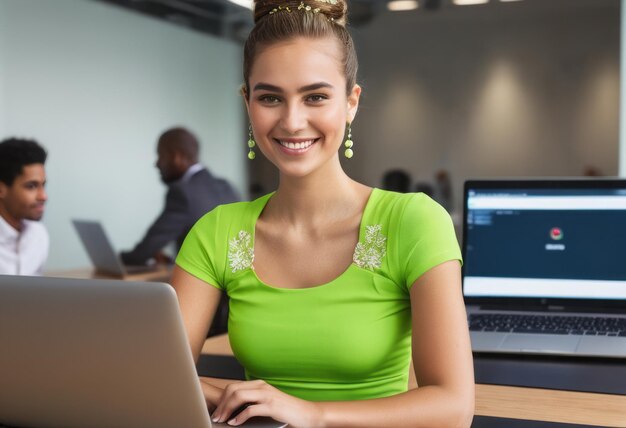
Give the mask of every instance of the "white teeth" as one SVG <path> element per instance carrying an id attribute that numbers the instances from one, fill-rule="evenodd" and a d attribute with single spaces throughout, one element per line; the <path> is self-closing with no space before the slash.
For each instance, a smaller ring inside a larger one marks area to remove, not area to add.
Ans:
<path id="1" fill-rule="evenodd" d="M 293 143 L 293 142 L 282 141 L 278 140 L 281 145 L 290 149 L 305 149 L 309 147 L 313 144 L 314 140 L 310 140 L 302 142 Z"/>

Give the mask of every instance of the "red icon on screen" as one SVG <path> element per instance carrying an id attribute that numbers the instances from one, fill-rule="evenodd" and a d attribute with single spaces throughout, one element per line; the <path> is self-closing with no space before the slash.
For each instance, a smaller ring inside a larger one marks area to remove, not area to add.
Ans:
<path id="1" fill-rule="evenodd" d="M 563 238 L 563 234 L 562 230 L 558 227 L 553 227 L 550 231 L 550 237 L 554 240 L 560 240 Z"/>

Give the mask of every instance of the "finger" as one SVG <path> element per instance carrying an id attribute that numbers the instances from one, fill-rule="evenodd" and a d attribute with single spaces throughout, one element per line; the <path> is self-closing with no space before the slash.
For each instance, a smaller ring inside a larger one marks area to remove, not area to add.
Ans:
<path id="1" fill-rule="evenodd" d="M 230 418 L 233 412 L 244 405 L 256 404 L 262 401 L 264 397 L 262 390 L 258 389 L 252 390 L 238 390 L 232 393 L 230 397 L 226 400 L 224 400 L 224 411 L 219 415 L 224 416 L 220 419 L 226 420 L 226 418 Z"/>
<path id="2" fill-rule="evenodd" d="M 216 401 L 216 405 L 213 412 L 211 414 L 212 419 L 214 419 L 221 414 L 224 404 L 228 401 L 228 397 L 232 394 L 235 386 L 245 382 L 235 382 L 226 386 L 222 391 L 219 397 Z"/>
<path id="3" fill-rule="evenodd" d="M 228 390 L 229 388 L 232 389 L 252 389 L 268 384 L 263 380 L 258 379 L 256 380 L 246 381 L 242 381 L 229 384 L 225 389 Z"/>
<path id="4" fill-rule="evenodd" d="M 245 404 L 256 404 L 263 400 L 264 395 L 260 389 L 242 389 L 234 391 L 229 397 L 224 397 L 220 403 L 220 404 L 214 413 L 212 419 L 215 422 L 223 422 L 230 418 L 234 411 Z"/>
<path id="5" fill-rule="evenodd" d="M 256 389 L 268 384 L 264 381 L 260 380 L 255 380 L 253 381 L 244 381 L 240 382 L 232 383 L 228 385 L 224 388 L 224 396 L 228 397 L 233 393 L 240 390 L 245 390 Z"/>
<path id="6" fill-rule="evenodd" d="M 249 406 L 235 417 L 230 419 L 227 423 L 233 426 L 237 426 L 242 424 L 249 420 L 250 418 L 258 416 L 271 416 L 269 407 L 265 404 L 257 404 Z"/>
<path id="7" fill-rule="evenodd" d="M 261 380 L 256 380 L 254 381 L 237 382 L 227 385 L 224 389 L 219 401 L 222 402 L 228 402 L 231 398 L 233 394 L 237 393 L 237 391 L 252 390 L 265 387 L 267 383 Z M 216 410 L 220 408 L 218 404 Z"/>

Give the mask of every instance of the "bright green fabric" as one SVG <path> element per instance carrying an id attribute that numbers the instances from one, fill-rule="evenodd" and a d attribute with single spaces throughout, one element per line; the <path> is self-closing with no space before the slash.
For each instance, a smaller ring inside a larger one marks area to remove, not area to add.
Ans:
<path id="1" fill-rule="evenodd" d="M 259 280 L 253 269 L 247 268 L 233 273 L 229 259 L 229 245 L 247 232 L 250 237 L 250 251 L 253 245 L 256 220 L 272 194 L 253 201 L 219 206 L 199 220 L 187 237 L 176 261 L 181 268 L 212 285 L 226 291 L 230 297 L 229 338 L 236 357 L 245 368 L 248 379 L 262 379 L 291 395 L 316 401 L 368 399 L 393 395 L 407 390 L 411 345 L 411 317 L 409 288 L 424 272 L 445 261 L 462 258 L 450 218 L 443 208 L 423 194 L 402 194 L 374 189 L 362 216 L 359 243 L 367 243 L 367 226 L 382 225 L 381 232 L 386 238 L 384 255 L 380 267 L 368 269 L 352 263 L 343 274 L 326 284 L 304 289 L 287 289 L 273 287 Z M 231 245 L 231 256 L 237 247 Z"/>

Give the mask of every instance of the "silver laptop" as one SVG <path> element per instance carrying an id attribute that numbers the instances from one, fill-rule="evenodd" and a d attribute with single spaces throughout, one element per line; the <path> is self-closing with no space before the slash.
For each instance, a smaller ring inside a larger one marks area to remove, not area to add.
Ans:
<path id="1" fill-rule="evenodd" d="M 174 290 L 168 284 L 102 280 L 83 280 L 39 277 L 0 276 L 0 384 L 0 425 L 27 427 L 125 428 L 220 427 L 229 425 L 211 423 L 191 354 Z M 269 419 L 252 419 L 243 426 L 278 427 L 285 425 Z"/>
<path id="2" fill-rule="evenodd" d="M 119 277 L 123 277 L 129 274 L 147 272 L 157 269 L 156 265 L 144 265 L 132 266 L 124 265 L 107 236 L 103 227 L 100 222 L 89 220 L 78 220 L 74 219 L 72 222 L 97 272 L 103 274 Z"/>
<path id="3" fill-rule="evenodd" d="M 494 352 L 571 355 L 602 357 L 626 357 L 626 180 L 594 179 L 542 180 L 466 181 L 464 190 L 463 277 L 463 291 L 466 302 L 473 350 L 477 352 Z"/>

